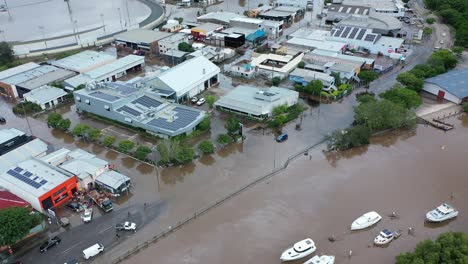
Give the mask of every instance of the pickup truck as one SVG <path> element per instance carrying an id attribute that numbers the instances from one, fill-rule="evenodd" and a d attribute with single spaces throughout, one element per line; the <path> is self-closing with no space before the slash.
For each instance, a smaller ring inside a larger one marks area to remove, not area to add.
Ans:
<path id="1" fill-rule="evenodd" d="M 120 231 L 124 230 L 125 231 L 132 231 L 136 232 L 136 224 L 131 222 L 123 222 L 125 223 L 121 224 L 115 226 L 116 230 Z"/>

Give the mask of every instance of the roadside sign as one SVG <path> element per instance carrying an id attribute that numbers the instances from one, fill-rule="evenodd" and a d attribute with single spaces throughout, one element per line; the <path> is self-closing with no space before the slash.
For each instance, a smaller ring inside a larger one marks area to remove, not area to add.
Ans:
<path id="1" fill-rule="evenodd" d="M 56 216 L 55 212 L 51 209 L 50 208 L 46 210 L 48 211 L 48 212 L 51 216 L 56 217 Z"/>

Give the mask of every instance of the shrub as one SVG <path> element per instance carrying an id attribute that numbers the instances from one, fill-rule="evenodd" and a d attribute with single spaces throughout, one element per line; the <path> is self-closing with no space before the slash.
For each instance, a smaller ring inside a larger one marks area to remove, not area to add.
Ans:
<path id="1" fill-rule="evenodd" d="M 305 63 L 306 62 L 302 61 L 298 63 L 298 68 L 304 68 L 305 67 Z"/>
<path id="2" fill-rule="evenodd" d="M 463 102 L 462 107 L 464 112 L 467 113 L 468 113 L 468 102 L 464 103 Z"/>
<path id="3" fill-rule="evenodd" d="M 195 155 L 195 151 L 192 148 L 188 147 L 182 147 L 178 153 L 177 154 L 177 159 L 179 163 L 184 164 L 186 164 L 191 163 Z"/>
<path id="4" fill-rule="evenodd" d="M 23 114 L 27 114 L 36 113 L 42 111 L 42 110 L 41 106 L 35 103 L 25 101 L 18 104 L 14 107 L 13 108 L 13 112 L 16 114 L 22 115 Z"/>
<path id="5" fill-rule="evenodd" d="M 233 135 L 239 132 L 241 128 L 240 121 L 238 118 L 234 117 L 229 117 L 231 118 L 228 118 L 225 124 L 225 127 L 228 132 L 228 134 L 232 136 Z"/>
<path id="6" fill-rule="evenodd" d="M 422 78 L 418 78 L 418 77 L 409 72 L 402 72 L 404 73 L 400 73 L 397 77 L 397 81 L 404 85 L 408 88 L 417 92 L 418 92 L 423 88 L 424 82 Z"/>
<path id="7" fill-rule="evenodd" d="M 140 146 L 136 149 L 135 153 L 135 157 L 140 160 L 145 160 L 146 158 L 152 151 L 149 147 L 145 146 Z"/>
<path id="8" fill-rule="evenodd" d="M 426 21 L 428 24 L 432 24 L 437 20 L 433 17 L 428 17 L 426 20 Z"/>
<path id="9" fill-rule="evenodd" d="M 182 42 L 178 44 L 178 50 L 180 51 L 189 52 L 193 52 L 195 51 L 193 47 L 189 44 L 186 42 Z"/>
<path id="10" fill-rule="evenodd" d="M 371 82 L 377 79 L 378 79 L 379 75 L 377 72 L 370 70 L 362 70 L 358 75 L 358 77 L 362 80 L 367 83 Z"/>
<path id="11" fill-rule="evenodd" d="M 205 140 L 201 142 L 198 147 L 201 152 L 205 155 L 214 153 L 215 149 L 215 147 L 213 143 L 209 140 Z"/>
<path id="12" fill-rule="evenodd" d="M 56 128 L 57 128 L 59 124 L 62 120 L 63 119 L 61 115 L 57 113 L 51 113 L 48 115 L 47 122 L 51 127 Z"/>
<path id="13" fill-rule="evenodd" d="M 222 145 L 225 145 L 233 142 L 233 140 L 229 135 L 225 134 L 219 134 L 217 138 L 217 142 Z"/>
<path id="14" fill-rule="evenodd" d="M 387 91 L 386 91 L 379 96 L 383 98 L 400 105 L 407 109 L 415 108 L 421 105 L 422 104 L 422 100 L 418 93 L 412 90 L 402 87 L 397 86 Z"/>
<path id="15" fill-rule="evenodd" d="M 129 140 L 123 140 L 119 142 L 118 146 L 118 150 L 123 153 L 128 153 L 135 147 L 135 143 L 133 141 Z"/>
<path id="16" fill-rule="evenodd" d="M 334 131 L 327 139 L 327 150 L 344 150 L 362 145 L 369 144 L 369 140 L 371 136 L 371 129 L 365 126 L 361 125 L 357 125 L 343 130 L 339 129 Z"/>
<path id="17" fill-rule="evenodd" d="M 215 96 L 211 95 L 207 95 L 206 97 L 206 101 L 209 106 L 210 109 L 214 107 L 213 106 L 215 102 L 216 99 Z"/>
<path id="18" fill-rule="evenodd" d="M 93 128 L 88 131 L 88 138 L 92 141 L 97 141 L 101 138 L 102 134 L 101 130 L 99 129 Z"/>
<path id="19" fill-rule="evenodd" d="M 57 126 L 57 128 L 63 131 L 67 131 L 70 128 L 71 124 L 71 120 L 67 118 L 65 119 L 60 120 L 60 121 Z"/>
<path id="20" fill-rule="evenodd" d="M 210 117 L 206 117 L 197 125 L 197 129 L 201 131 L 206 131 L 210 129 L 211 125 L 211 121 Z"/>
<path id="21" fill-rule="evenodd" d="M 107 147 L 110 147 L 114 145 L 112 144 L 114 144 L 116 140 L 115 136 L 106 136 L 103 141 L 103 145 Z"/>
<path id="22" fill-rule="evenodd" d="M 161 156 L 161 161 L 159 161 L 163 164 L 166 164 L 175 161 L 180 148 L 179 141 L 175 140 L 165 139 L 163 141 L 158 144 L 157 149 Z"/>
<path id="23" fill-rule="evenodd" d="M 368 94 L 364 94 L 362 95 L 356 96 L 358 102 L 363 103 L 365 103 L 377 101 L 377 100 L 374 95 Z"/>
<path id="24" fill-rule="evenodd" d="M 72 132 L 73 136 L 84 137 L 86 136 L 88 131 L 89 131 L 90 127 L 89 125 L 85 124 L 78 124 L 73 128 Z"/>
<path id="25" fill-rule="evenodd" d="M 279 77 L 273 77 L 271 81 L 272 82 L 272 86 L 278 86 L 280 84 L 281 80 L 281 78 Z"/>

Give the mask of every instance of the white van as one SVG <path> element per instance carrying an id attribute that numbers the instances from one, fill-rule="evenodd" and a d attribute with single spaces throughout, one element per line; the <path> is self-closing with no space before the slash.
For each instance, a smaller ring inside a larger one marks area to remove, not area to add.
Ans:
<path id="1" fill-rule="evenodd" d="M 88 258 L 93 257 L 97 255 L 104 250 L 104 246 L 103 245 L 98 243 L 84 250 L 83 251 L 83 257 L 86 259 L 90 259 Z"/>

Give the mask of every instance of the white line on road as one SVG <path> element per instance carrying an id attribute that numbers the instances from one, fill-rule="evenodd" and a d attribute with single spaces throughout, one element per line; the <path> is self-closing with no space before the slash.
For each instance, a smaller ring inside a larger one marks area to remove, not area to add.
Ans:
<path id="1" fill-rule="evenodd" d="M 109 226 L 109 227 L 102 230 L 97 233 L 100 234 L 112 228 L 113 228 L 113 226 Z"/>
<path id="2" fill-rule="evenodd" d="M 77 246 L 77 245 L 81 243 L 77 243 L 75 244 L 69 248 L 65 250 L 64 250 L 60 253 L 63 254 L 69 251 L 73 248 Z"/>

